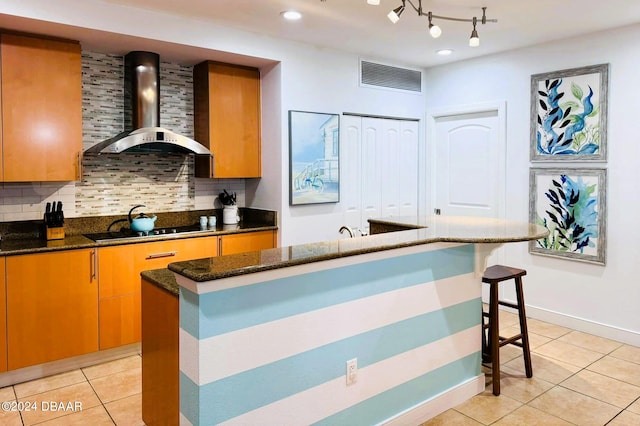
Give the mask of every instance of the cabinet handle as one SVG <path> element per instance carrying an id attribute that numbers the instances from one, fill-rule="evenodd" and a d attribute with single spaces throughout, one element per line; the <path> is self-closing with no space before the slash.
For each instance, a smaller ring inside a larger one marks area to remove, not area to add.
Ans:
<path id="1" fill-rule="evenodd" d="M 96 249 L 93 249 L 90 253 L 90 257 L 91 281 L 94 281 L 97 277 L 97 260 Z"/>
<path id="2" fill-rule="evenodd" d="M 80 180 L 80 182 L 83 178 L 83 171 L 82 158 L 82 154 L 83 153 L 79 152 L 77 154 L 77 166 L 78 180 Z"/>
<path id="3" fill-rule="evenodd" d="M 176 256 L 177 252 L 178 251 L 171 251 L 173 252 L 169 252 L 161 253 L 151 254 L 146 257 L 146 260 L 153 259 Z"/>

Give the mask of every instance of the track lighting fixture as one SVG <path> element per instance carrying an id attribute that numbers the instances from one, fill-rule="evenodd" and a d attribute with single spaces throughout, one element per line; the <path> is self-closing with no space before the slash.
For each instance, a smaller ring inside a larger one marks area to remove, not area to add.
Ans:
<path id="1" fill-rule="evenodd" d="M 422 0 L 418 0 L 418 5 L 413 4 L 415 0 L 402 0 L 402 4 L 391 11 L 387 16 L 391 22 L 395 24 L 399 21 L 400 16 L 405 9 L 407 2 L 415 12 L 420 16 L 424 16 L 428 18 L 428 31 L 433 38 L 438 38 L 442 33 L 441 28 L 433 23 L 434 19 L 462 22 L 471 22 L 473 27 L 469 43 L 469 47 L 477 47 L 480 45 L 480 41 L 476 27 L 477 23 L 485 24 L 489 22 L 497 23 L 497 19 L 487 19 L 486 14 L 486 7 L 482 7 L 482 17 L 479 19 L 475 16 L 469 19 L 465 18 L 458 18 L 438 15 L 434 15 L 431 11 L 423 14 L 422 4 Z M 367 0 L 367 3 L 373 5 L 379 5 L 379 0 Z"/>

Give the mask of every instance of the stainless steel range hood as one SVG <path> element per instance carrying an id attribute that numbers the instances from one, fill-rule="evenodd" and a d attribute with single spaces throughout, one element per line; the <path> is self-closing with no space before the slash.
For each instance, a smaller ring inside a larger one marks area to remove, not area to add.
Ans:
<path id="1" fill-rule="evenodd" d="M 203 145 L 192 139 L 163 128 L 159 127 L 160 117 L 160 95 L 159 57 L 156 53 L 140 51 L 134 51 L 125 55 L 125 129 L 129 129 L 111 138 L 96 144 L 84 152 L 89 153 L 193 153 L 201 155 L 211 155 L 210 151 Z M 132 123 L 127 126 L 128 120 Z"/>

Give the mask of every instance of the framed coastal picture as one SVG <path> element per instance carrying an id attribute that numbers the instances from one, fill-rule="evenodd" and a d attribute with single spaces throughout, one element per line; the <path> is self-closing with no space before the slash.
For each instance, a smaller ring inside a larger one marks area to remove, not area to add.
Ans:
<path id="1" fill-rule="evenodd" d="M 530 168 L 530 221 L 546 228 L 550 232 L 547 237 L 529 242 L 529 253 L 559 257 L 604 265 L 606 258 L 606 168 L 570 169 Z"/>
<path id="2" fill-rule="evenodd" d="M 589 161 L 606 162 L 607 143 L 608 64 L 597 65 L 533 75 L 531 76 L 530 137 L 530 158 L 531 162 L 548 161 Z"/>
<path id="3" fill-rule="evenodd" d="M 289 133 L 290 173 L 290 205 L 300 205 L 339 202 L 339 154 L 340 130 L 338 114 L 298 111 L 291 110 L 289 114 Z"/>

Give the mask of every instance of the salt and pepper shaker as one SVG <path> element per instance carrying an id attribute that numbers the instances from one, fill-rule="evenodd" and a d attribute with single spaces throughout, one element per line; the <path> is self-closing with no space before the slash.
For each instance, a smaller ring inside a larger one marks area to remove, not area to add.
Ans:
<path id="1" fill-rule="evenodd" d="M 209 216 L 208 221 L 208 225 L 210 229 L 215 229 L 216 227 L 216 216 Z"/>
<path id="2" fill-rule="evenodd" d="M 200 226 L 201 230 L 203 230 L 207 229 L 207 226 L 208 220 L 206 216 L 200 216 Z"/>

